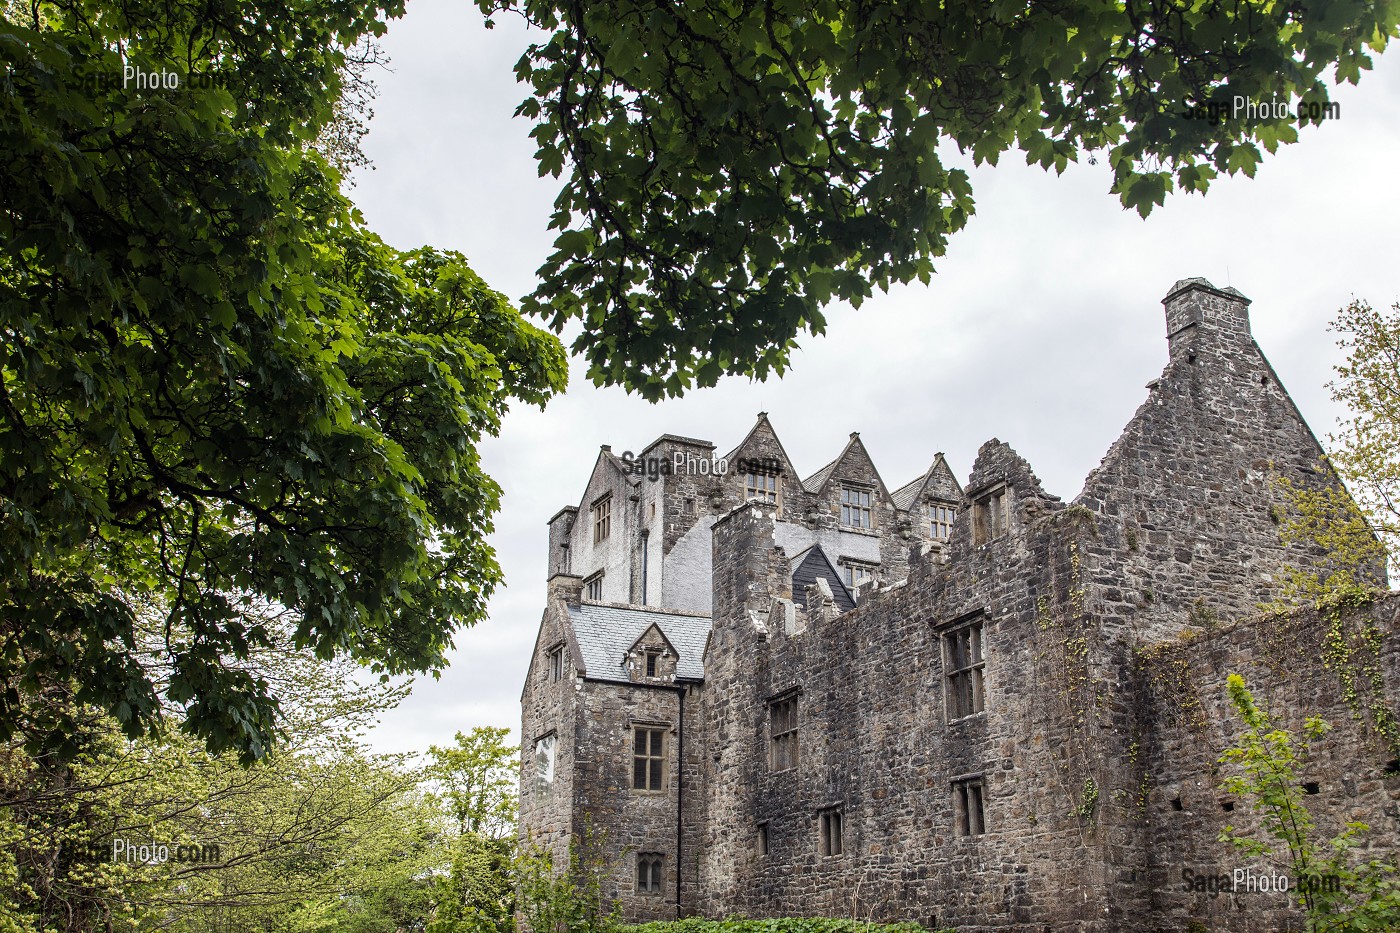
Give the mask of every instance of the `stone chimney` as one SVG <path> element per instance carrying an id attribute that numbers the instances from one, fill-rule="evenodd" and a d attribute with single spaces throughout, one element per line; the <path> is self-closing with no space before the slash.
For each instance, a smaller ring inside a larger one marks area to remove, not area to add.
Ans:
<path id="1" fill-rule="evenodd" d="M 581 601 L 583 590 L 583 578 L 569 573 L 556 573 L 547 580 L 547 602 L 552 605 L 556 600 L 561 600 L 570 605 L 578 605 Z"/>
<path id="2" fill-rule="evenodd" d="M 549 552 L 547 556 L 547 572 L 551 575 L 562 573 L 566 574 L 572 572 L 570 544 L 573 527 L 579 510 L 573 506 L 566 506 L 554 515 L 549 521 Z"/>
<path id="3" fill-rule="evenodd" d="M 1252 346 L 1249 312 L 1250 300 L 1234 288 L 1218 289 L 1202 277 L 1193 277 L 1176 282 L 1163 301 L 1166 317 L 1170 357 L 1173 362 L 1193 362 L 1202 354 L 1225 354 L 1236 348 Z"/>
<path id="4" fill-rule="evenodd" d="M 791 584 L 786 555 L 775 543 L 774 530 L 776 505 L 753 499 L 718 519 L 713 527 L 713 617 L 717 623 L 722 619 L 737 619 L 750 612 L 768 615 L 774 599 L 792 599 Z"/>

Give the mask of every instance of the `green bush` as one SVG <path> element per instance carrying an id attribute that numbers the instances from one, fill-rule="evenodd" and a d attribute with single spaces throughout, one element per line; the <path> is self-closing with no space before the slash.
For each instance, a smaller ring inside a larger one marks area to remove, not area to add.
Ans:
<path id="1" fill-rule="evenodd" d="M 865 923 L 849 919 L 805 918 L 752 919 L 734 918 L 718 921 L 694 918 L 684 920 L 659 922 L 619 927 L 619 933 L 957 933 L 952 929 L 927 931 L 917 923 L 909 922 L 886 924 Z"/>

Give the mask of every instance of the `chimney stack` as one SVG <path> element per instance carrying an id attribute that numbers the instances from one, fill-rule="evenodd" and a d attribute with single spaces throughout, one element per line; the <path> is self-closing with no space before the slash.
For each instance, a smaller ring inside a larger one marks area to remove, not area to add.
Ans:
<path id="1" fill-rule="evenodd" d="M 1200 353 L 1226 354 L 1235 348 L 1249 347 L 1252 343 L 1249 315 L 1250 300 L 1234 288 L 1218 289 L 1203 277 L 1193 277 L 1176 282 L 1163 301 L 1166 317 L 1170 357 L 1173 362 L 1182 361 L 1193 362 Z"/>
<path id="2" fill-rule="evenodd" d="M 557 600 L 563 600 L 566 604 L 577 605 L 581 602 L 583 590 L 583 578 L 569 573 L 556 573 L 547 580 L 547 601 L 551 604 Z"/>

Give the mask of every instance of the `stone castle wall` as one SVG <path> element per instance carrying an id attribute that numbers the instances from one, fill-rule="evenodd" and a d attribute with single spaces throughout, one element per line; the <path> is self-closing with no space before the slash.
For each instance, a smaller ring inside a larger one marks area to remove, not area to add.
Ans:
<path id="1" fill-rule="evenodd" d="M 558 610 L 547 611 L 525 702 L 525 732 L 556 720 L 572 734 L 568 801 L 522 801 L 523 825 L 602 828 L 617 866 L 613 889 L 631 920 L 683 913 L 848 916 L 978 930 L 1278 930 L 1299 925 L 1288 904 L 1187 892 L 1180 873 L 1233 865 L 1239 859 L 1216 839 L 1225 822 L 1248 820 L 1247 805 L 1223 797 L 1218 757 L 1239 735 L 1224 679 L 1238 670 L 1289 729 L 1316 713 L 1333 722 L 1311 765 L 1320 826 L 1330 832 L 1348 818 L 1372 823 L 1375 854 L 1393 858 L 1400 835 L 1400 761 L 1347 696 L 1325 617 L 1262 617 L 1257 604 L 1275 596 L 1283 565 L 1307 566 L 1316 554 L 1278 541 L 1279 475 L 1307 484 L 1337 483 L 1318 463 L 1320 448 L 1249 335 L 1247 301 L 1236 293 L 1187 279 L 1166 300 L 1170 361 L 1131 423 L 1070 506 L 1045 492 L 1025 461 L 997 440 L 980 450 L 947 545 L 929 550 L 926 531 L 904 527 L 888 496 L 879 504 L 879 554 L 886 586 L 838 614 L 813 587 L 802 610 L 791 591 L 792 530 L 834 527 L 841 479 L 879 481 L 855 437 L 822 494 L 804 491 L 764 418 L 735 456 L 771 457 L 786 471 L 782 507 L 742 502 L 742 476 L 657 485 L 665 549 L 697 563 L 707 534 L 712 624 L 703 685 L 685 685 L 685 716 L 674 687 L 579 682 L 570 693 L 539 681 L 540 654 L 557 635 Z M 673 780 L 664 794 L 638 795 L 628 785 L 630 723 L 638 719 L 672 724 L 686 751 L 669 759 Z M 953 632 L 980 625 L 985 709 L 963 716 L 950 698 Z M 1348 617 L 1382 631 L 1377 670 L 1386 702 L 1397 709 L 1396 602 L 1384 599 Z M 632 854 L 647 846 L 669 857 L 665 901 L 631 892 Z M 775 767 L 773 708 L 796 700 L 798 766 Z M 959 812 L 968 782 L 981 784 L 986 832 L 968 832 Z M 842 853 L 823 852 L 823 815 L 841 816 Z M 1378 568 L 1362 568 L 1360 576 L 1384 580 Z"/>
<path id="2" fill-rule="evenodd" d="M 1225 790 L 1219 755 L 1238 742 L 1244 724 L 1228 699 L 1226 678 L 1238 672 L 1275 725 L 1303 737 L 1305 718 L 1318 715 L 1333 726 L 1301 769 L 1300 779 L 1317 791 L 1302 798 L 1317 823 L 1316 840 L 1330 839 L 1350 821 L 1370 824 L 1362 838 L 1365 857 L 1395 858 L 1400 841 L 1400 753 L 1377 728 L 1369 707 L 1377 697 L 1365 669 L 1372 664 L 1383 682 L 1384 700 L 1392 710 L 1400 706 L 1400 597 L 1391 597 L 1335 615 L 1308 610 L 1284 617 L 1260 618 L 1203 632 L 1184 642 L 1161 643 L 1138 652 L 1134 666 L 1140 707 L 1142 783 L 1137 799 L 1146 842 L 1142 886 L 1150 892 L 1152 930 L 1183 930 L 1194 921 L 1206 929 L 1261 933 L 1299 927 L 1299 920 L 1284 894 L 1252 892 L 1212 894 L 1187 889 L 1196 876 L 1225 875 L 1233 881 L 1234 870 L 1279 871 L 1278 865 L 1244 854 L 1217 840 L 1226 824 L 1258 834 L 1258 821 L 1247 804 Z M 1382 635 L 1378 655 L 1356 636 L 1369 625 Z M 1355 683 L 1356 701 L 1347 701 L 1346 677 Z M 1337 643 L 1351 646 L 1338 653 Z"/>

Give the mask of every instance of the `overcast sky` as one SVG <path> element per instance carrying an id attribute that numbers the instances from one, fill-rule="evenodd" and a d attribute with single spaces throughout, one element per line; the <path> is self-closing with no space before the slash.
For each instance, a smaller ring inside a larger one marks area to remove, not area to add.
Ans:
<path id="1" fill-rule="evenodd" d="M 1174 195 L 1146 221 L 1118 207 L 1107 164 L 1071 166 L 1062 177 L 1024 166 L 1013 151 L 1000 166 L 971 172 L 978 211 L 941 260 L 932 283 L 879 292 L 860 309 L 832 307 L 825 336 L 805 338 L 787 376 L 761 385 L 738 379 L 658 405 L 586 383 L 575 359 L 569 391 L 542 411 L 521 407 L 506 417 L 501 436 L 483 444 L 484 466 L 506 492 L 493 541 L 508 582 L 492 599 L 489 622 L 458 633 L 451 667 L 436 682 L 425 677 L 370 738 L 379 751 L 419 751 L 477 725 L 519 725 L 519 693 L 543 607 L 548 517 L 580 497 L 600 444 L 634 452 L 664 432 L 710 439 L 724 452 L 744 436 L 759 411 L 766 411 L 800 473 L 809 475 L 839 453 L 850 431 L 859 431 L 890 489 L 924 472 L 938 451 L 965 480 L 979 446 L 993 436 L 1008 442 L 1030 462 L 1049 492 L 1071 500 L 1131 416 L 1167 360 L 1162 300 L 1175 280 L 1198 275 L 1251 297 L 1254 335 L 1323 441 L 1339 415 L 1325 388 L 1339 355 L 1327 326 L 1337 309 L 1355 297 L 1385 306 L 1400 300 L 1400 193 L 1395 176 L 1400 147 L 1400 53 L 1392 52 L 1359 85 L 1336 90 L 1341 119 L 1301 131 L 1301 142 L 1265 159 L 1255 179 L 1218 180 L 1206 197 Z M 529 293 L 552 240 L 545 227 L 558 182 L 537 177 L 528 123 L 511 115 L 526 93 L 511 71 L 529 39 L 516 19 L 504 17 L 488 32 L 474 5 L 460 0 L 414 0 L 384 40 L 393 71 L 378 75 L 381 92 L 366 149 L 376 168 L 360 174 L 352 194 L 372 228 L 401 249 L 425 244 L 461 251 L 490 285 L 515 299 Z"/>

